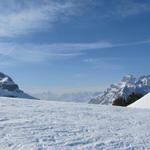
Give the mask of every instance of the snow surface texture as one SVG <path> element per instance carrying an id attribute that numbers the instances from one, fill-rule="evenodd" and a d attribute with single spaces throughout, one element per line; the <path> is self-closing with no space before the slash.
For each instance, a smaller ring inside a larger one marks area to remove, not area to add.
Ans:
<path id="1" fill-rule="evenodd" d="M 121 96 L 125 99 L 127 99 L 128 96 L 134 92 L 135 93 L 141 94 L 145 95 L 150 92 L 150 75 L 146 76 L 142 76 L 138 78 L 136 78 L 132 75 L 125 75 L 122 80 L 117 84 L 112 84 L 104 93 L 99 95 L 98 97 L 94 98 L 93 97 L 89 103 L 98 104 L 104 104 L 108 105 L 112 104 L 112 102 L 120 96 Z"/>
<path id="2" fill-rule="evenodd" d="M 0 96 L 9 97 L 16 97 L 23 98 L 34 99 L 33 97 L 27 94 L 20 90 L 17 84 L 8 76 L 0 72 Z"/>
<path id="3" fill-rule="evenodd" d="M 58 102 L 42 101 L 28 100 L 8 98 L 0 98 L 0 149 L 3 150 L 141 150 L 150 149 L 150 110 L 135 109 L 96 105 L 73 103 Z"/>
<path id="4" fill-rule="evenodd" d="M 150 109 L 150 93 L 146 95 L 134 103 L 128 106 L 128 107 L 139 108 Z"/>

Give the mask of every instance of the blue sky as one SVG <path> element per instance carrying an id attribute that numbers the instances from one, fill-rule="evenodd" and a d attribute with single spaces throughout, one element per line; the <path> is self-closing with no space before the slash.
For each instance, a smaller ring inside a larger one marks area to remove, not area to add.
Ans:
<path id="1" fill-rule="evenodd" d="M 11 76 L 25 91 L 33 93 L 36 92 L 50 91 L 58 93 L 82 91 L 99 91 L 104 89 L 110 84 L 119 81 L 123 75 L 128 74 L 141 75 L 150 74 L 150 33 L 149 29 L 150 25 L 150 0 L 106 0 L 41 0 L 19 0 L 4 0 L 6 1 L 0 1 L 0 58 L 1 62 L 0 67 L 1 72 L 3 72 Z"/>

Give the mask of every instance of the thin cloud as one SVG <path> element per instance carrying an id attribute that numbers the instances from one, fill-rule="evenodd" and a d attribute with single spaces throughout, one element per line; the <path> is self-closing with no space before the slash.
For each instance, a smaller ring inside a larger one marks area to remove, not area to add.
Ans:
<path id="1" fill-rule="evenodd" d="M 20 1 L 12 0 L 7 0 L 4 2 L 5 1 L 0 1 L 0 37 L 12 37 L 24 34 L 28 34 L 28 33 L 36 31 L 40 29 L 43 31 L 44 29 L 47 30 L 56 22 L 59 20 L 65 19 L 70 16 L 77 15 L 76 10 L 77 12 L 76 5 L 71 1 L 67 1 L 67 0 L 60 3 L 61 2 L 51 0 L 51 1 L 46 0 L 40 1 L 39 0 L 33 1 L 34 0 L 28 1 L 24 0 Z"/>
<path id="2" fill-rule="evenodd" d="M 111 57 L 112 58 L 107 57 L 109 58 L 104 58 L 98 59 L 92 58 L 84 59 L 83 62 L 88 64 L 91 65 L 92 68 L 95 69 L 111 70 L 117 70 L 120 69 L 118 70 L 122 69 L 122 66 L 114 61 L 114 60 L 118 58 L 115 58 L 115 59 Z"/>
<path id="3" fill-rule="evenodd" d="M 122 0 L 119 5 L 119 7 L 117 11 L 115 12 L 118 13 L 120 16 L 124 17 L 133 16 L 145 13 L 149 13 L 150 11 L 150 2 L 148 1 L 134 1 L 132 0 L 128 1 L 130 0 L 124 1 Z"/>
<path id="4" fill-rule="evenodd" d="M 31 44 L 24 44 L 6 43 L 1 43 L 0 46 L 0 54 L 4 56 L 8 56 L 14 59 L 14 60 L 30 62 L 38 62 L 55 59 L 70 58 L 75 57 L 81 55 L 83 55 L 87 50 L 96 49 L 108 48 L 112 46 L 110 43 L 106 42 L 96 42 L 94 43 L 66 43 L 48 44 L 39 45 Z"/>
<path id="5" fill-rule="evenodd" d="M 104 0 L 96 1 L 96 0 L 92 3 L 90 4 L 94 5 L 94 6 L 99 8 L 99 11 L 96 17 L 96 18 L 101 19 L 103 19 L 103 21 L 107 19 L 113 20 L 116 19 L 123 19 L 134 16 L 138 16 L 138 15 L 150 13 L 150 1 L 148 0 L 141 1 L 131 0 L 118 0 L 108 1 Z M 98 17 L 99 15 L 99 18 Z"/>
<path id="6" fill-rule="evenodd" d="M 136 46 L 144 44 L 149 44 L 150 42 L 149 38 L 148 40 L 141 41 L 129 43 L 114 43 L 102 41 L 101 42 L 85 43 L 60 43 L 35 45 L 36 44 L 26 44 L 6 43 L 0 43 L 0 55 L 1 55 L 0 59 L 2 59 L 2 57 L 9 57 L 13 60 L 25 62 L 41 62 L 49 60 L 69 58 L 76 57 L 80 56 L 78 55 L 83 55 L 89 52 L 90 51 L 96 50 L 100 50 L 109 49 L 117 47 Z M 94 61 L 92 60 L 87 60 L 90 61 Z"/>
<path id="7" fill-rule="evenodd" d="M 20 1 L 16 0 L 6 0 L 4 1 L 0 1 L 0 37 L 13 37 L 31 33 L 41 30 L 43 33 L 44 29 L 46 31 L 53 27 L 56 22 L 59 22 L 68 20 L 74 16 L 79 16 L 83 13 L 86 13 L 87 10 L 91 10 L 93 12 L 94 7 L 100 7 L 99 10 L 98 14 L 95 16 L 99 16 L 100 18 L 105 17 L 113 18 L 117 16 L 120 18 L 124 17 L 133 16 L 145 13 L 149 13 L 150 11 L 150 2 L 148 1 L 120 0 L 116 0 L 107 2 L 103 0 L 95 1 L 97 0 L 82 0 L 78 1 L 72 0 L 64 0 L 60 1 L 50 0 L 29 0 L 31 1 L 23 0 Z"/>

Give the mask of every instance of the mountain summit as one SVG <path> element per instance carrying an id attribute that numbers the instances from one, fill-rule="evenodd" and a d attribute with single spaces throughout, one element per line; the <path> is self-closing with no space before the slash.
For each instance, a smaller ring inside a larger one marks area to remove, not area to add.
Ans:
<path id="1" fill-rule="evenodd" d="M 132 95 L 132 93 L 138 94 L 145 95 L 150 92 L 150 75 L 144 76 L 138 77 L 140 78 L 135 77 L 132 75 L 127 75 L 122 78 L 122 79 L 119 83 L 110 85 L 110 87 L 100 95 L 98 97 L 91 99 L 89 103 L 98 104 L 104 104 L 108 105 L 113 103 L 113 101 L 120 97 L 123 97 L 123 99 L 127 100 L 128 96 L 131 95 Z"/>
<path id="2" fill-rule="evenodd" d="M 13 97 L 24 98 L 31 99 L 35 99 L 35 98 L 25 93 L 21 90 L 20 90 L 18 85 L 12 80 L 12 78 L 5 74 L 0 72 L 0 96 L 5 97 Z"/>

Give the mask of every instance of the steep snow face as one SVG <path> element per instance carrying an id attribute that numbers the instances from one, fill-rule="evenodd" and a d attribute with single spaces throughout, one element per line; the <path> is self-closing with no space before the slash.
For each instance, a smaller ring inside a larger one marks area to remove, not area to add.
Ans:
<path id="1" fill-rule="evenodd" d="M 33 99 L 33 97 L 27 94 L 20 90 L 18 85 L 8 76 L 2 73 L 0 73 L 0 96 L 13 97 L 26 98 Z"/>
<path id="2" fill-rule="evenodd" d="M 128 106 L 129 107 L 133 108 L 137 108 L 150 109 L 150 93 L 146 95 L 134 103 Z"/>
<path id="3" fill-rule="evenodd" d="M 138 78 L 136 78 L 132 75 L 125 75 L 122 80 L 117 84 L 113 84 L 101 95 L 95 98 L 91 99 L 92 100 L 88 103 L 101 104 L 105 104 L 107 105 L 112 104 L 113 101 L 120 96 L 121 96 L 125 99 L 127 99 L 128 96 L 134 92 L 135 93 L 142 94 L 144 95 L 150 92 L 150 75 L 146 76 L 142 76 Z"/>
<path id="4" fill-rule="evenodd" d="M 0 98 L 0 149 L 3 150 L 139 150 L 150 149 L 150 124 L 150 110 L 141 110 L 108 106 L 94 105 L 74 103 L 57 102 L 28 100 L 18 99 L 4 98 Z"/>

